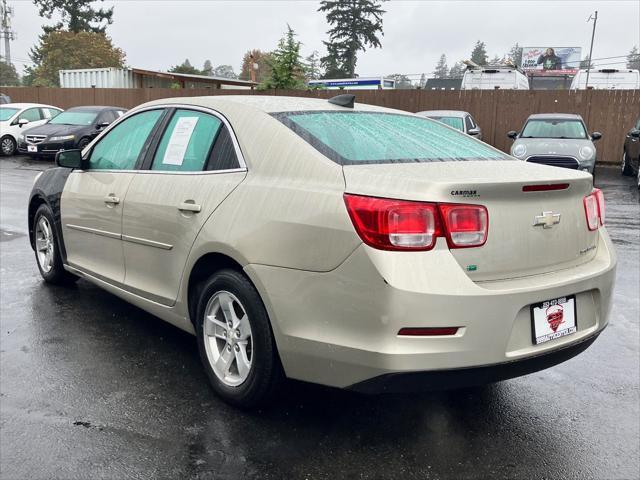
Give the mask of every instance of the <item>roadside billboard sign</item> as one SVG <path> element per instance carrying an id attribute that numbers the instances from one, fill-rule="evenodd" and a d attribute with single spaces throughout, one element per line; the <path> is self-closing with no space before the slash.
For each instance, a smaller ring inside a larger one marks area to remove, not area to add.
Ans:
<path id="1" fill-rule="evenodd" d="M 541 73 L 546 72 L 559 74 L 566 73 L 573 73 L 580 68 L 581 54 L 581 47 L 523 47 L 522 62 L 521 68 L 532 73 L 539 72 Z"/>

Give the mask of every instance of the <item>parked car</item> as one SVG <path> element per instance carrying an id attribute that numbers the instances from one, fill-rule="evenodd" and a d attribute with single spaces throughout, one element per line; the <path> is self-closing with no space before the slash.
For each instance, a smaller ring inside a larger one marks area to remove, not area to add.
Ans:
<path id="1" fill-rule="evenodd" d="M 596 132 L 589 135 L 585 124 L 580 115 L 570 114 L 535 114 L 529 116 L 520 133 L 513 131 L 508 132 L 508 137 L 514 140 L 510 150 L 512 155 L 521 160 L 532 163 L 537 163 L 585 171 L 593 174 L 596 162 L 597 153 L 594 143 L 602 137 L 602 133 Z"/>
<path id="2" fill-rule="evenodd" d="M 3 93 L 0 93 L 0 104 L 7 104 L 11 103 L 11 98 L 7 95 Z"/>
<path id="3" fill-rule="evenodd" d="M 84 106 L 71 108 L 42 126 L 26 130 L 19 138 L 18 149 L 21 153 L 37 156 L 54 156 L 58 151 L 77 148 L 82 149 L 88 145 L 102 130 L 126 112 L 124 108 L 105 106 Z"/>
<path id="4" fill-rule="evenodd" d="M 530 86 L 527 76 L 516 67 L 506 66 L 488 66 L 486 67 L 475 66 L 467 68 L 463 75 L 461 90 L 485 89 L 492 90 L 498 89 L 519 90 L 529 90 Z"/>
<path id="5" fill-rule="evenodd" d="M 353 95 L 341 95 L 330 100 L 268 96 L 221 96 L 156 100 L 136 108 L 107 128 L 83 150 L 62 151 L 57 156 L 58 168 L 46 170 L 35 181 L 28 207 L 29 236 L 43 280 L 61 284 L 82 277 L 196 336 L 202 363 L 214 390 L 230 403 L 253 407 L 271 397 L 285 377 L 366 392 L 480 384 L 529 373 L 561 362 L 586 349 L 606 326 L 617 259 L 604 225 L 604 198 L 587 173 L 520 162 L 494 148 L 432 120 L 405 112 L 355 103 Z"/>
<path id="6" fill-rule="evenodd" d="M 417 115 L 433 119 L 441 122 L 476 138 L 481 141 L 482 137 L 482 130 L 477 124 L 472 115 L 467 112 L 462 111 L 444 110 L 435 110 L 431 111 L 416 112 Z"/>
<path id="7" fill-rule="evenodd" d="M 29 103 L 8 103 L 0 106 L 0 149 L 3 155 L 8 156 L 16 153 L 19 136 L 29 127 L 42 125 L 59 114 L 63 110 L 54 106 Z"/>
<path id="8" fill-rule="evenodd" d="M 640 116 L 636 121 L 635 125 L 630 129 L 625 138 L 622 160 L 622 174 L 624 175 L 631 176 L 635 174 L 637 178 L 638 187 L 640 190 Z"/>
<path id="9" fill-rule="evenodd" d="M 588 87 L 587 84 L 587 69 L 582 69 L 577 72 L 572 81 L 570 89 L 575 90 L 584 90 L 588 88 L 599 89 L 640 89 L 640 71 L 631 69 L 593 69 L 589 71 Z"/>

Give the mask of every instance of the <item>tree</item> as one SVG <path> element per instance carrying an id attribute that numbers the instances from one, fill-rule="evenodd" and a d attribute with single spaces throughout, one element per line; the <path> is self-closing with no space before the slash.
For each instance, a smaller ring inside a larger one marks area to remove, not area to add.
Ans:
<path id="1" fill-rule="evenodd" d="M 485 43 L 478 40 L 476 43 L 474 48 L 471 54 L 470 60 L 475 63 L 479 65 L 486 65 L 488 61 L 488 55 L 487 55 Z"/>
<path id="2" fill-rule="evenodd" d="M 331 70 L 342 73 L 347 77 L 354 77 L 358 51 L 365 51 L 367 47 L 374 48 L 381 48 L 381 43 L 378 35 L 383 36 L 382 21 L 382 15 L 386 12 L 380 7 L 385 0 L 322 0 L 318 11 L 325 12 L 327 21 L 332 28 L 328 31 L 329 42 L 323 42 L 327 48 L 327 56 L 322 58 L 323 65 L 327 71 Z"/>
<path id="3" fill-rule="evenodd" d="M 271 89 L 295 89 L 304 87 L 304 74 L 305 70 L 300 55 L 301 42 L 295 40 L 296 35 L 291 27 L 287 24 L 287 31 L 284 37 L 279 40 L 277 49 L 272 53 L 271 58 L 268 62 L 271 68 L 271 75 L 261 85 L 262 88 Z"/>
<path id="4" fill-rule="evenodd" d="M 49 19 L 54 15 L 61 17 L 61 21 L 52 26 L 47 26 L 43 27 L 46 33 L 63 29 L 67 30 L 74 33 L 85 32 L 104 33 L 107 26 L 113 22 L 113 7 L 106 9 L 102 8 L 96 9 L 92 7 L 94 0 L 33 0 L 34 4 L 39 7 L 40 16 Z"/>
<path id="5" fill-rule="evenodd" d="M 411 81 L 406 75 L 402 74 L 391 74 L 384 77 L 390 79 L 395 80 L 395 89 L 411 89 L 412 85 Z"/>
<path id="6" fill-rule="evenodd" d="M 450 79 L 451 78 L 462 78 L 466 69 L 466 65 L 462 62 L 456 62 L 451 68 L 449 72 Z"/>
<path id="7" fill-rule="evenodd" d="M 207 59 L 204 63 L 202 71 L 201 70 L 202 75 L 210 76 L 214 76 L 213 70 L 213 66 L 211 61 Z"/>
<path id="8" fill-rule="evenodd" d="M 627 68 L 631 69 L 640 70 L 640 52 L 637 46 L 634 46 L 630 52 L 627 57 Z"/>
<path id="9" fill-rule="evenodd" d="M 434 72 L 434 78 L 444 78 L 448 77 L 449 73 L 449 69 L 447 63 L 446 55 L 443 53 L 440 58 L 435 68 Z"/>
<path id="10" fill-rule="evenodd" d="M 520 44 L 516 43 L 510 50 L 508 54 L 508 56 L 511 60 L 517 67 L 521 67 L 522 63 L 523 48 L 518 45 Z"/>
<path id="11" fill-rule="evenodd" d="M 234 71 L 232 65 L 218 65 L 213 71 L 213 76 L 231 79 L 237 79 L 238 75 Z"/>
<path id="12" fill-rule="evenodd" d="M 425 73 L 422 73 L 419 82 L 419 88 L 424 89 L 426 85 L 426 77 Z"/>
<path id="13" fill-rule="evenodd" d="M 251 80 L 251 70 L 254 64 L 258 66 L 254 70 L 256 77 L 256 81 L 261 83 L 271 76 L 271 68 L 269 64 L 271 57 L 271 53 L 262 51 L 257 49 L 254 49 L 246 52 L 243 57 L 241 73 L 240 74 L 240 78 L 246 80 Z"/>
<path id="14" fill-rule="evenodd" d="M 201 71 L 191 65 L 189 59 L 185 59 L 185 60 L 182 64 L 176 65 L 170 68 L 167 72 L 199 75 L 203 74 Z"/>
<path id="15" fill-rule="evenodd" d="M 325 71 L 324 77 L 327 79 L 334 79 L 348 77 L 349 75 L 344 68 L 344 57 L 336 45 L 332 44 L 328 44 L 325 42 L 327 49 L 327 55 L 321 58 L 321 64 Z"/>
<path id="16" fill-rule="evenodd" d="M 113 45 L 111 39 L 103 33 L 99 33 L 83 31 L 76 33 L 64 31 L 46 33 L 40 36 L 40 43 L 31 50 L 30 57 L 34 65 L 26 69 L 26 79 L 29 84 L 45 86 L 59 86 L 59 70 L 65 69 L 92 68 L 104 68 L 108 67 L 123 68 L 125 59 L 125 53 Z"/>
<path id="17" fill-rule="evenodd" d="M 489 62 L 490 65 L 498 65 L 502 63 L 503 61 L 503 59 L 501 58 L 496 54 Z"/>
<path id="18" fill-rule="evenodd" d="M 0 85 L 5 86 L 19 86 L 20 82 L 15 66 L 4 61 L 0 59 Z"/>
<path id="19" fill-rule="evenodd" d="M 580 69 L 588 69 L 588 68 L 592 69 L 594 68 L 594 64 L 589 62 L 589 57 L 587 56 L 580 61 Z"/>
<path id="20" fill-rule="evenodd" d="M 322 78 L 322 72 L 320 66 L 320 59 L 318 51 L 314 50 L 310 55 L 305 58 L 305 74 L 307 80 L 316 80 Z"/>

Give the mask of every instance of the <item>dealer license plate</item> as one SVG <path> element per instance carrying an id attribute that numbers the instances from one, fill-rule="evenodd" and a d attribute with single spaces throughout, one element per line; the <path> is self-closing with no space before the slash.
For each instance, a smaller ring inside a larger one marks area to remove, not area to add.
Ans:
<path id="1" fill-rule="evenodd" d="M 28 145 L 27 147 L 27 151 L 33 153 L 37 153 L 38 151 L 38 147 L 34 145 Z"/>
<path id="2" fill-rule="evenodd" d="M 576 301 L 575 296 L 567 296 L 531 305 L 531 309 L 533 341 L 534 344 L 541 344 L 557 338 L 573 334 L 577 331 Z"/>

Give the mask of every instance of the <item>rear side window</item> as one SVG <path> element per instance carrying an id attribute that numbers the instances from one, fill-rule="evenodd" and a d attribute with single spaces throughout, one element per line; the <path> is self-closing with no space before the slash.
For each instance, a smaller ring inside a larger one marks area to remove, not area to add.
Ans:
<path id="1" fill-rule="evenodd" d="M 454 128 L 461 131 L 464 131 L 463 119 L 459 117 L 428 117 L 430 118 L 439 121 L 444 124 Z"/>
<path id="2" fill-rule="evenodd" d="M 21 113 L 19 117 L 19 121 L 25 119 L 31 122 L 34 121 L 38 121 L 42 119 L 40 109 L 38 108 L 30 108 Z"/>
<path id="3" fill-rule="evenodd" d="M 217 117 L 200 112 L 188 110 L 177 110 L 168 125 L 161 139 L 155 154 L 151 168 L 152 170 L 173 171 L 202 171 L 211 153 L 212 147 L 222 123 Z"/>
<path id="4" fill-rule="evenodd" d="M 375 112 L 313 112 L 280 113 L 273 115 L 327 157 L 339 164 L 346 165 L 377 163 L 485 160 L 510 160 L 505 154 L 481 143 L 475 141 L 464 134 L 454 131 L 435 121 L 416 116 Z"/>
<path id="5" fill-rule="evenodd" d="M 474 122 L 473 118 L 469 115 L 468 114 L 465 118 L 466 127 L 467 131 L 472 129 L 476 128 L 475 122 Z"/>
<path id="6" fill-rule="evenodd" d="M 236 153 L 232 138 L 228 130 L 225 126 L 222 126 L 215 142 L 211 156 L 207 164 L 207 170 L 226 170 L 239 168 L 240 166 Z"/>
<path id="7" fill-rule="evenodd" d="M 134 169 L 151 133 L 161 117 L 164 110 L 152 110 L 137 114 L 121 122 L 105 135 L 93 149 L 89 161 L 89 169 L 106 169 L 129 170 Z"/>

